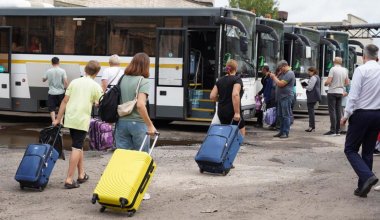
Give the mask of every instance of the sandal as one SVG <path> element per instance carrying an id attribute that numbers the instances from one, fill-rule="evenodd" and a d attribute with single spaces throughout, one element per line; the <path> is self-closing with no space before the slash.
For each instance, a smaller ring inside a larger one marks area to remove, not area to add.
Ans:
<path id="1" fill-rule="evenodd" d="M 71 184 L 69 183 L 65 183 L 64 186 L 67 190 L 68 189 L 79 188 L 80 186 L 78 183 L 73 180 Z"/>
<path id="2" fill-rule="evenodd" d="M 77 181 L 80 185 L 81 184 L 85 182 L 89 179 L 89 175 L 88 175 L 85 173 L 84 177 L 82 179 L 78 178 Z"/>

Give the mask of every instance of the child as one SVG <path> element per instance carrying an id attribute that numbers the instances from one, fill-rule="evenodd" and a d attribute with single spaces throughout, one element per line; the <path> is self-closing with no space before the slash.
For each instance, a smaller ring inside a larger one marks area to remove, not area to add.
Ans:
<path id="1" fill-rule="evenodd" d="M 72 139 L 72 150 L 69 163 L 69 167 L 64 186 L 67 189 L 78 188 L 80 183 L 86 182 L 90 177 L 84 172 L 83 157 L 83 144 L 89 128 L 92 107 L 95 102 L 96 105 L 102 93 L 102 89 L 100 85 L 93 80 L 100 70 L 100 63 L 91 59 L 85 67 L 85 76 L 74 80 L 70 83 L 66 91 L 65 96 L 60 106 L 58 115 L 53 124 L 55 127 L 61 120 L 65 112 L 64 126 L 70 129 L 70 135 Z M 78 170 L 78 177 L 77 182 L 73 179 L 76 167 Z"/>

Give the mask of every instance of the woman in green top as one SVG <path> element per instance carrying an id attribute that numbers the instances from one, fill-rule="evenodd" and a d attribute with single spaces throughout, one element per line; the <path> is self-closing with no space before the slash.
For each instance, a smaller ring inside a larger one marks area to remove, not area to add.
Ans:
<path id="1" fill-rule="evenodd" d="M 121 103 L 124 103 L 128 101 L 132 101 L 135 97 L 136 88 L 141 78 L 142 79 L 138 90 L 137 103 L 131 114 L 120 118 L 119 119 L 116 125 L 115 137 L 116 143 L 116 147 L 124 149 L 139 150 L 147 131 L 151 136 L 157 131 L 149 117 L 146 105 L 147 99 L 149 92 L 149 69 L 150 61 L 148 55 L 144 53 L 137 53 L 133 58 L 131 62 L 125 70 L 125 75 L 120 83 L 121 93 Z M 149 141 L 147 141 L 143 149 L 144 151 L 148 152 L 149 148 Z"/>

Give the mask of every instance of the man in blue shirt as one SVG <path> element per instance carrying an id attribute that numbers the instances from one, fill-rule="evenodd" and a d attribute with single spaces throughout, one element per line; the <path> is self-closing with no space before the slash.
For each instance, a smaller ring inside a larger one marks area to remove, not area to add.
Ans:
<path id="1" fill-rule="evenodd" d="M 358 188 L 354 191 L 354 195 L 362 197 L 366 197 L 372 187 L 379 181 L 372 171 L 373 157 L 374 148 L 376 144 L 377 136 L 380 130 L 380 66 L 377 62 L 379 49 L 376 45 L 370 44 L 364 48 L 363 55 L 364 65 L 358 67 L 355 70 L 351 84 L 351 87 L 346 106 L 344 116 L 341 120 L 342 126 L 349 120 L 349 126 L 347 132 L 344 151 L 349 162 L 359 178 L 358 183 Z M 358 154 L 360 146 L 362 146 L 361 156 Z"/>

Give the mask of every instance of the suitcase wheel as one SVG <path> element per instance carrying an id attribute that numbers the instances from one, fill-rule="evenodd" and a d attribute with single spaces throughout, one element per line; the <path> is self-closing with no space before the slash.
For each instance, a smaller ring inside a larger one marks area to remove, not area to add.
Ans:
<path id="1" fill-rule="evenodd" d="M 44 187 L 41 186 L 37 189 L 41 192 L 44 190 Z"/>
<path id="2" fill-rule="evenodd" d="M 93 205 L 94 204 L 95 204 L 98 199 L 99 199 L 97 194 L 94 194 L 91 201 Z"/>
<path id="3" fill-rule="evenodd" d="M 231 170 L 227 169 L 229 170 L 224 170 L 222 173 L 223 176 L 226 176 L 229 172 Z"/>
<path id="4" fill-rule="evenodd" d="M 199 168 L 200 173 L 204 173 L 204 170 L 200 168 L 200 170 Z"/>
<path id="5" fill-rule="evenodd" d="M 99 211 L 102 213 L 106 210 L 106 207 L 104 206 L 102 206 Z"/>
<path id="6" fill-rule="evenodd" d="M 135 213 L 137 211 L 133 210 L 132 211 L 128 211 L 127 213 L 127 217 L 132 217 Z"/>
<path id="7" fill-rule="evenodd" d="M 126 204 L 128 204 L 128 200 L 124 198 L 121 198 L 119 199 L 120 203 L 120 208 L 123 208 L 121 209 L 125 208 Z"/>
<path id="8" fill-rule="evenodd" d="M 24 186 L 20 183 L 20 189 L 23 190 L 24 190 Z"/>

